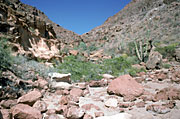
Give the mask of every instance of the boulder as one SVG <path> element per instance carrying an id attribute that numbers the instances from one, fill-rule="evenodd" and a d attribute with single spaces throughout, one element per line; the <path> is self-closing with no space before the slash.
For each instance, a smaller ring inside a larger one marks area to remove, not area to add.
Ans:
<path id="1" fill-rule="evenodd" d="M 12 118 L 10 112 L 10 110 L 8 109 L 1 109 L 0 112 L 0 119 L 11 119 Z"/>
<path id="2" fill-rule="evenodd" d="M 112 81 L 111 82 L 109 85 L 107 90 L 109 94 L 113 94 L 125 97 L 131 96 L 136 97 L 141 96 L 139 95 L 143 94 L 144 90 L 143 86 L 136 82 L 135 79 L 134 79 L 129 75 L 123 75 L 117 78 Z"/>
<path id="3" fill-rule="evenodd" d="M 153 51 L 152 51 L 149 56 L 148 61 L 146 62 L 146 66 L 149 70 L 150 69 L 160 68 L 162 63 L 162 56 L 159 52 Z"/>
<path id="4" fill-rule="evenodd" d="M 39 91 L 33 90 L 35 91 L 32 91 L 28 93 L 27 94 L 22 96 L 22 97 L 19 98 L 17 102 L 20 103 L 22 103 L 27 104 L 31 106 L 38 100 L 42 97 L 42 95 Z"/>
<path id="5" fill-rule="evenodd" d="M 10 100 L 4 100 L 1 102 L 1 106 L 7 109 L 10 109 L 13 105 L 14 107 L 17 103 L 17 100 L 13 100 L 9 99 Z"/>
<path id="6" fill-rule="evenodd" d="M 16 119 L 42 119 L 42 116 L 40 111 L 34 108 L 29 106 L 30 105 L 21 104 L 19 104 L 11 108 L 11 112 L 13 117 Z"/>

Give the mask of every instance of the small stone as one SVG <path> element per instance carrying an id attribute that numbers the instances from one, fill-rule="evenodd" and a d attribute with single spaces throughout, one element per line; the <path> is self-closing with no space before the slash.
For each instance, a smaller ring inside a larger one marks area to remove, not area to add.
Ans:
<path id="1" fill-rule="evenodd" d="M 62 96 L 59 102 L 60 105 L 67 105 L 69 100 L 67 96 Z"/>
<path id="2" fill-rule="evenodd" d="M 33 107 L 42 112 L 48 111 L 47 110 L 47 104 L 43 101 L 38 101 L 34 103 Z"/>
<path id="3" fill-rule="evenodd" d="M 113 98 L 111 98 L 106 101 L 105 102 L 105 106 L 110 107 L 116 108 L 118 105 L 118 103 L 117 99 Z"/>
<path id="4" fill-rule="evenodd" d="M 70 107 L 68 110 L 67 114 L 67 118 L 74 119 L 79 119 L 83 117 L 84 113 L 85 113 L 83 109 L 76 107 Z"/>
<path id="5" fill-rule="evenodd" d="M 74 88 L 70 91 L 70 95 L 74 96 L 75 97 L 79 97 L 83 96 L 83 90 L 82 90 L 78 88 Z"/>
<path id="6" fill-rule="evenodd" d="M 169 112 L 170 112 L 170 108 L 169 110 L 167 107 L 160 105 L 151 105 L 147 106 L 146 110 L 148 111 L 152 111 L 157 113 L 160 114 L 165 114 Z"/>
<path id="7" fill-rule="evenodd" d="M 99 117 L 104 116 L 104 113 L 102 112 L 95 112 L 95 117 Z"/>
<path id="8" fill-rule="evenodd" d="M 136 103 L 136 107 L 141 108 L 145 107 L 145 102 L 141 101 L 141 102 Z"/>

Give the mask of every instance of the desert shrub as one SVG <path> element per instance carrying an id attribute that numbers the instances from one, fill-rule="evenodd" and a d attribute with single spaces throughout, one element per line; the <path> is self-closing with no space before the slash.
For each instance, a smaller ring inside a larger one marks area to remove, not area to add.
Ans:
<path id="1" fill-rule="evenodd" d="M 81 49 L 85 51 L 86 49 L 87 51 L 87 47 L 85 43 L 84 42 L 80 42 L 79 47 L 79 49 Z"/>
<path id="2" fill-rule="evenodd" d="M 160 46 L 155 49 L 157 51 L 163 55 L 163 58 L 172 58 L 174 56 L 175 50 L 178 44 L 176 42 L 175 44 L 171 44 L 167 46 L 162 47 Z"/>
<path id="3" fill-rule="evenodd" d="M 14 65 L 12 67 L 13 72 L 19 77 L 25 80 L 34 79 L 36 79 L 36 75 L 39 75 L 45 78 L 49 75 L 47 74 L 51 72 L 56 72 L 58 71 L 54 68 L 45 66 L 44 64 L 36 61 L 35 60 L 31 60 L 25 57 L 20 55 L 21 56 L 18 56 L 14 57 L 13 61 Z"/>
<path id="4" fill-rule="evenodd" d="M 78 56 L 69 56 L 64 59 L 64 63 L 60 64 L 59 64 L 58 68 L 60 73 L 70 73 L 72 74 L 71 79 L 74 81 L 87 81 L 91 79 L 96 80 L 98 80 L 102 78 L 98 75 L 99 73 L 98 69 L 101 69 L 98 67 L 100 66 L 91 62 L 89 62 L 83 61 L 78 58 L 76 57 Z"/>
<path id="5" fill-rule="evenodd" d="M 7 42 L 7 39 L 5 38 L 0 38 L 0 74 L 1 76 L 1 72 L 5 70 L 9 69 L 9 68 L 12 64 L 12 58 L 11 54 L 10 47 Z"/>
<path id="6" fill-rule="evenodd" d="M 166 69 L 169 69 L 171 66 L 171 64 L 165 64 L 167 63 L 163 64 L 162 63 L 162 67 Z"/>
<path id="7" fill-rule="evenodd" d="M 110 59 L 107 59 L 103 61 L 98 64 L 94 63 L 89 61 L 89 62 L 81 60 L 82 59 L 78 57 L 80 56 L 69 56 L 65 58 L 63 63 L 59 64 L 58 69 L 60 73 L 70 73 L 72 74 L 71 79 L 76 82 L 77 81 L 81 81 L 98 80 L 103 78 L 99 75 L 102 74 L 107 73 L 115 76 L 119 76 L 125 74 L 129 74 L 133 76 L 138 72 L 140 72 L 141 71 L 131 67 L 132 64 L 136 63 L 133 56 L 133 58 L 131 58 L 126 56 L 122 56 Z"/>
<path id="8" fill-rule="evenodd" d="M 96 45 L 95 44 L 94 42 L 93 44 L 91 44 L 88 48 L 87 46 L 87 50 L 91 52 L 97 50 L 98 49 Z"/>

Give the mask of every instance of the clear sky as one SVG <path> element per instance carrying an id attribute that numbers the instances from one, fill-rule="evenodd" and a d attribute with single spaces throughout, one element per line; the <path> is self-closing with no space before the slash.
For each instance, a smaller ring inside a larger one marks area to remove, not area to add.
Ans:
<path id="1" fill-rule="evenodd" d="M 107 18 L 114 15 L 127 5 L 131 0 L 20 0 L 24 3 L 33 6 L 37 8 L 43 12 L 54 22 L 67 29 L 79 34 L 82 34 L 89 31 L 94 28 L 104 23 Z"/>

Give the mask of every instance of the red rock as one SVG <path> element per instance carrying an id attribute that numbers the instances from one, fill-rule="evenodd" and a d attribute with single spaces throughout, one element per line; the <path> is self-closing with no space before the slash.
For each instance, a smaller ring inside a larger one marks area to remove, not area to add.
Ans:
<path id="1" fill-rule="evenodd" d="M 46 88 L 48 84 L 48 82 L 42 78 L 40 77 L 38 77 L 37 84 L 38 82 L 38 87 L 42 88 Z"/>
<path id="2" fill-rule="evenodd" d="M 10 109 L 11 107 L 16 105 L 17 104 L 17 100 L 5 100 L 7 101 L 3 100 L 1 103 L 1 106 L 7 109 Z"/>
<path id="3" fill-rule="evenodd" d="M 38 100 L 42 97 L 42 94 L 38 91 L 34 91 L 36 90 L 32 91 L 28 93 L 27 94 L 22 96 L 22 97 L 19 98 L 17 102 L 20 103 L 22 103 L 27 104 L 31 106 Z"/>
<path id="4" fill-rule="evenodd" d="M 93 80 L 89 82 L 89 86 L 92 87 L 101 87 L 101 85 L 100 81 L 95 81 Z"/>
<path id="5" fill-rule="evenodd" d="M 85 111 L 80 108 L 73 106 L 74 107 L 70 107 L 68 110 L 67 114 L 67 118 L 74 119 L 79 119 L 83 117 L 85 112 L 83 112 Z"/>
<path id="6" fill-rule="evenodd" d="M 167 107 L 160 105 L 156 105 L 152 104 L 154 105 L 148 105 L 146 109 L 147 111 L 151 111 L 155 112 L 159 114 L 164 114 L 169 112 L 170 111 Z"/>
<path id="7" fill-rule="evenodd" d="M 74 97 L 78 97 L 83 96 L 83 90 L 82 90 L 78 88 L 74 88 L 70 91 L 70 95 L 72 95 Z"/>
<path id="8" fill-rule="evenodd" d="M 104 116 L 104 113 L 102 112 L 95 112 L 95 117 L 99 117 Z"/>
<path id="9" fill-rule="evenodd" d="M 45 102 L 41 101 L 38 101 L 34 103 L 33 107 L 40 111 L 40 112 L 44 112 L 47 111 L 47 104 Z"/>
<path id="10" fill-rule="evenodd" d="M 145 107 L 145 102 L 141 101 L 141 102 L 136 103 L 136 107 L 140 108 Z"/>
<path id="11" fill-rule="evenodd" d="M 30 105 L 21 104 L 19 104 L 11 108 L 12 116 L 17 119 L 42 119 L 42 116 L 40 111 L 34 108 L 29 106 Z"/>
<path id="12" fill-rule="evenodd" d="M 144 89 L 143 86 L 138 83 L 129 75 L 123 75 L 113 80 L 109 85 L 107 90 L 109 94 L 115 94 L 121 96 L 131 96 L 129 95 L 136 97 L 137 97 L 143 94 Z"/>
<path id="13" fill-rule="evenodd" d="M 126 95 L 128 96 L 124 96 L 123 99 L 124 102 L 131 102 L 136 100 L 136 97 L 131 95 Z"/>
<path id="14" fill-rule="evenodd" d="M 166 100 L 179 100 L 180 98 L 180 90 L 175 88 L 169 87 L 167 88 L 165 88 L 156 93 L 154 97 L 153 101 Z"/>
<path id="15" fill-rule="evenodd" d="M 11 119 L 12 118 L 10 112 L 10 110 L 8 109 L 1 109 L 0 112 L 0 119 Z"/>
<path id="16" fill-rule="evenodd" d="M 126 108 L 134 106 L 136 104 L 134 102 L 130 103 L 121 103 L 123 102 L 119 103 L 119 107 L 122 108 Z"/>
<path id="17" fill-rule="evenodd" d="M 93 104 L 86 104 L 81 107 L 86 110 L 91 110 L 91 108 L 93 108 L 97 110 L 99 110 L 101 109 L 97 106 Z"/>
<path id="18" fill-rule="evenodd" d="M 83 118 L 84 119 L 93 119 L 93 116 L 89 115 L 90 114 L 85 114 Z"/>
<path id="19" fill-rule="evenodd" d="M 66 96 L 62 96 L 59 102 L 60 105 L 67 105 L 68 104 L 69 98 Z"/>

